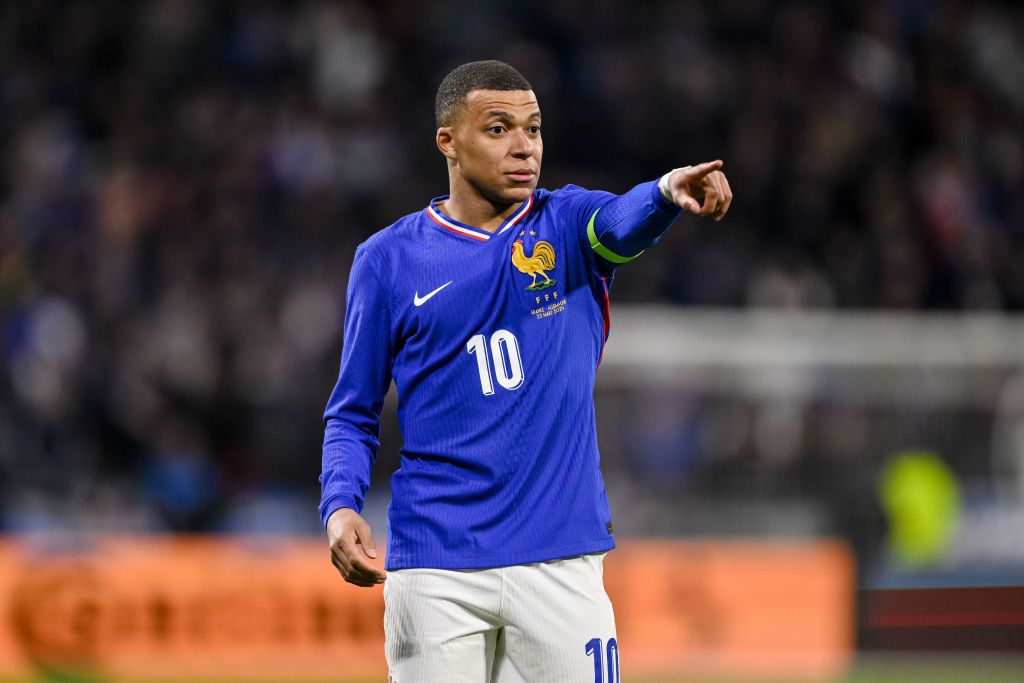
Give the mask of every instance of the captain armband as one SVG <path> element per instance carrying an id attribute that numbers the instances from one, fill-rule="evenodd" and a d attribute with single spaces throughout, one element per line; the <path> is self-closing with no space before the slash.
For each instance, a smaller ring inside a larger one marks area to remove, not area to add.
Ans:
<path id="1" fill-rule="evenodd" d="M 598 208 L 592 215 L 587 226 L 587 234 L 590 245 L 594 251 L 596 253 L 607 261 L 618 264 L 629 262 L 641 255 L 643 251 L 631 256 L 622 256 L 612 251 L 600 242 L 596 234 L 595 225 L 595 220 L 600 208 Z"/>

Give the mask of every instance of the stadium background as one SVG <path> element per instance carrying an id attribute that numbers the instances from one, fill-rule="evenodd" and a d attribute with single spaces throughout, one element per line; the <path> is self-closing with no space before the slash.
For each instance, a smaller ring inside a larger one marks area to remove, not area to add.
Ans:
<path id="1" fill-rule="evenodd" d="M 535 86 L 545 115 L 544 187 L 575 184 L 619 192 L 681 164 L 721 157 L 737 199 L 721 224 L 685 219 L 641 260 L 623 269 L 613 291 L 613 329 L 597 395 L 603 460 L 619 537 L 710 541 L 714 553 L 798 542 L 850 558 L 849 601 L 830 602 L 847 627 L 853 661 L 902 681 L 964 661 L 975 680 L 982 660 L 1019 676 L 1024 645 L 1024 581 L 1024 321 L 1024 11 L 1013 2 L 583 2 L 155 2 L 13 2 L 0 4 L 0 527 L 5 537 L 0 620 L 15 630 L 26 594 L 24 568 L 61 567 L 70 549 L 119 577 L 102 540 L 139 534 L 267 535 L 318 543 L 319 415 L 336 375 L 347 270 L 357 243 L 447 188 L 433 140 L 433 90 L 451 66 L 489 56 L 515 64 Z M 390 396 L 367 516 L 382 536 L 389 478 L 400 445 Z M 665 596 L 660 615 L 691 611 L 698 590 Z M 36 650 L 28 658 L 52 673 L 75 667 Z M 0 632 L 0 658 L 19 652 Z M 110 675 L 93 656 L 92 675 Z"/>

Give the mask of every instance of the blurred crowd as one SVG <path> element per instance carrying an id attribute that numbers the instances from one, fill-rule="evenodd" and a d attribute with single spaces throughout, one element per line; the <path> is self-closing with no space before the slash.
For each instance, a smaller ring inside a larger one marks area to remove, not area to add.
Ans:
<path id="1" fill-rule="evenodd" d="M 76 528 L 207 530 L 315 530 L 322 407 L 336 375 L 347 272 L 355 247 L 369 235 L 447 191 L 446 170 L 434 146 L 433 95 L 447 70 L 468 59 L 499 58 L 516 65 L 533 84 L 544 112 L 545 161 L 540 185 L 552 188 L 568 183 L 620 192 L 677 166 L 721 157 L 737 199 L 723 223 L 684 220 L 641 260 L 622 270 L 612 295 L 616 302 L 668 302 L 682 305 L 1021 310 L 1024 297 L 1024 10 L 1014 3 L 805 1 L 629 2 L 624 0 L 215 2 L 202 0 L 103 2 L 31 0 L 0 4 L 0 529 Z"/>

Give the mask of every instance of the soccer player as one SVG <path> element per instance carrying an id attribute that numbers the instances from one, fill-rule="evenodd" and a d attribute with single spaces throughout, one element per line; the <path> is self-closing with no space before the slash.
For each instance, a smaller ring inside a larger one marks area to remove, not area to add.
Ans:
<path id="1" fill-rule="evenodd" d="M 537 188 L 543 151 L 540 107 L 529 83 L 511 66 L 494 60 L 461 65 L 444 78 L 436 97 L 436 143 L 448 167 L 450 192 L 372 236 L 357 249 L 350 275 L 340 376 L 326 408 L 320 513 L 327 530 L 333 563 L 347 582 L 364 587 L 384 582 L 386 654 L 392 680 L 399 682 L 617 682 L 619 657 L 612 609 L 601 579 L 604 554 L 614 547 L 613 525 L 600 471 L 593 400 L 594 380 L 609 329 L 608 294 L 616 269 L 648 249 L 684 210 L 720 221 L 733 197 L 719 161 L 676 169 L 619 196 L 569 185 L 553 192 Z M 400 469 L 392 476 L 385 575 L 373 562 L 378 556 L 370 528 L 360 514 L 377 450 L 381 404 L 393 379 L 399 394 L 398 416 L 403 437 Z"/>

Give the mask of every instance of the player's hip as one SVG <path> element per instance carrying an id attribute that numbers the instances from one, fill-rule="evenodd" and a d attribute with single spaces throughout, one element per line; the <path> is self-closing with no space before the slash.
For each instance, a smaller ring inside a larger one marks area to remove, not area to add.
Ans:
<path id="1" fill-rule="evenodd" d="M 391 518 L 385 567 L 390 571 L 412 569 L 471 570 L 503 568 L 549 562 L 609 551 L 615 547 L 614 536 L 607 531 L 607 526 L 590 529 L 584 534 L 559 534 L 543 545 L 536 545 L 536 536 L 513 533 L 507 535 L 491 534 L 476 539 L 469 530 L 459 538 L 448 533 L 433 535 L 415 533 L 409 530 L 398 530 L 399 525 Z"/>
<path id="2" fill-rule="evenodd" d="M 555 560 L 481 570 L 455 570 L 418 568 L 390 571 L 384 588 L 386 649 L 390 669 L 399 681 L 487 681 L 507 683 L 593 680 L 594 663 L 605 654 L 606 647 L 617 648 L 613 610 L 603 585 L 604 552 Z"/>
<path id="3" fill-rule="evenodd" d="M 458 608 L 469 607 L 480 615 L 491 618 L 497 626 L 514 612 L 504 601 L 510 599 L 524 602 L 554 604 L 571 600 L 587 602 L 595 599 L 602 604 L 607 601 L 603 580 L 603 566 L 607 550 L 543 561 L 480 569 L 453 569 L 414 567 L 388 571 L 388 579 L 385 585 L 385 602 L 397 609 L 406 609 L 398 602 L 413 598 L 419 603 L 435 600 Z"/>

